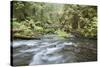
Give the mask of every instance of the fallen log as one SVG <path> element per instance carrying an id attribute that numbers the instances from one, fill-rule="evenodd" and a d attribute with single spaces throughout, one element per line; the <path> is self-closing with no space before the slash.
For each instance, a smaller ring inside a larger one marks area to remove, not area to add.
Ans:
<path id="1" fill-rule="evenodd" d="M 28 40 L 33 39 L 40 40 L 40 38 L 39 37 L 31 36 L 19 35 L 13 35 L 12 37 L 12 41 L 14 39 L 23 39 Z"/>

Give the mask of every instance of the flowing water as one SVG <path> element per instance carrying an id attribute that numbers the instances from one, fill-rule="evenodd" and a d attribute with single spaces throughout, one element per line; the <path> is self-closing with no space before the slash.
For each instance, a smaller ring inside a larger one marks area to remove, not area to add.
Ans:
<path id="1" fill-rule="evenodd" d="M 46 64 L 52 64 L 65 63 L 80 62 L 96 61 L 97 59 L 97 42 L 96 40 L 88 39 L 83 39 L 72 37 L 64 39 L 54 35 L 46 35 L 40 38 L 42 39 L 39 40 L 13 40 L 12 43 L 11 47 L 12 51 L 13 51 L 11 57 L 12 55 L 12 63 L 15 67 L 17 65 L 21 66 L 26 65 L 31 65 Z"/>

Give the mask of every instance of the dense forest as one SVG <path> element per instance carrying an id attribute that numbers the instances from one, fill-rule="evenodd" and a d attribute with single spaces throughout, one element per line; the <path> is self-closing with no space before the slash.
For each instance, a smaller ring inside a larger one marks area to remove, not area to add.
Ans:
<path id="1" fill-rule="evenodd" d="M 70 4 L 63 4 L 47 3 L 33 2 L 17 1 L 12 1 L 11 4 L 12 9 L 11 14 L 12 14 L 11 17 L 11 27 L 12 25 L 11 32 L 13 33 L 13 37 L 29 38 L 33 38 L 41 35 L 50 34 L 56 34 L 63 37 L 70 37 L 71 35 L 75 35 L 77 37 L 89 37 L 96 38 L 97 36 L 97 6 L 82 5 Z"/>
<path id="2" fill-rule="evenodd" d="M 80 62 L 97 61 L 97 6 L 89 5 L 68 4 L 56 3 L 37 2 L 27 1 L 11 1 L 11 54 L 11 65 L 14 66 L 19 66 L 30 65 L 28 66 L 35 65 L 50 64 L 67 63 Z"/>

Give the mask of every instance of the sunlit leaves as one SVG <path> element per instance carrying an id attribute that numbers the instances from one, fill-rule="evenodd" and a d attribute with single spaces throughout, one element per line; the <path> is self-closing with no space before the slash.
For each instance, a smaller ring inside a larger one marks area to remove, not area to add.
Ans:
<path id="1" fill-rule="evenodd" d="M 12 22 L 14 30 L 16 28 L 23 30 L 23 32 L 19 32 L 24 35 L 33 33 L 37 32 L 41 34 L 45 33 L 47 34 L 51 33 L 52 34 L 56 34 L 60 36 L 71 36 L 67 33 L 70 33 L 70 35 L 73 31 L 80 34 L 81 35 L 85 36 L 86 37 L 93 36 L 97 36 L 97 8 L 96 6 L 80 5 L 64 4 L 45 3 L 28 2 L 24 2 L 20 1 L 22 2 L 13 2 L 13 18 L 11 19 L 16 18 L 16 19 L 17 20 Z"/>
<path id="2" fill-rule="evenodd" d="M 67 36 L 67 33 L 63 31 L 59 30 L 55 31 L 55 33 L 56 33 L 60 36 Z"/>

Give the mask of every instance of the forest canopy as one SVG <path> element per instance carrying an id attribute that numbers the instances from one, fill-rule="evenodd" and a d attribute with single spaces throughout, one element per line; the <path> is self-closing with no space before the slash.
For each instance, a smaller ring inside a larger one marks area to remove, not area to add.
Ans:
<path id="1" fill-rule="evenodd" d="M 13 34 L 13 37 L 35 37 L 40 35 L 51 34 L 56 34 L 60 36 L 67 37 L 73 34 L 73 35 L 77 36 L 86 37 L 96 37 L 97 35 L 97 6 L 84 5 L 68 4 L 64 4 L 50 3 L 36 2 L 20 1 L 12 1 L 11 4 L 11 8 L 12 6 L 11 11 L 12 9 L 11 14 L 12 14 L 11 17 L 11 26 L 12 26 L 11 30 Z"/>

